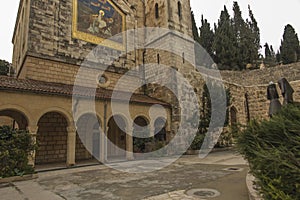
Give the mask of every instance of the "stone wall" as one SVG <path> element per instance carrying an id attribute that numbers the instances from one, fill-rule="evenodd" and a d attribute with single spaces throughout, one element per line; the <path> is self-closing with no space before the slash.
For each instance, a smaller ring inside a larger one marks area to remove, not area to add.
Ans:
<path id="1" fill-rule="evenodd" d="M 98 87 L 98 82 L 100 74 L 104 74 L 107 78 L 108 83 L 105 88 L 106 89 L 113 90 L 121 77 L 122 77 L 122 82 L 121 86 L 118 90 L 129 91 L 135 91 L 135 87 L 141 80 L 140 76 L 138 71 L 133 71 L 125 76 L 124 75 L 128 70 L 120 68 L 110 68 L 104 72 L 96 68 L 86 68 L 82 67 L 80 73 L 79 72 L 80 68 L 76 65 L 63 62 L 56 61 L 50 60 L 28 56 L 25 61 L 26 69 L 24 69 L 20 75 L 20 78 L 32 79 L 35 80 L 73 85 L 76 79 L 76 84 L 88 87 Z"/>
<path id="2" fill-rule="evenodd" d="M 294 63 L 294 64 L 278 66 L 272 68 L 268 68 L 256 70 L 247 71 L 247 70 L 239 72 L 239 71 L 234 72 L 232 71 L 221 71 L 222 77 L 226 85 L 230 90 L 232 97 L 232 104 L 238 111 L 238 121 L 243 124 L 247 122 L 246 104 L 246 100 L 245 96 L 247 92 L 248 98 L 249 113 L 251 119 L 258 118 L 268 118 L 269 102 L 267 98 L 267 87 L 270 81 L 276 83 L 280 78 L 284 77 L 288 80 L 295 91 L 294 94 L 294 100 L 300 102 L 300 63 Z M 283 99 L 280 94 L 281 92 L 277 83 L 277 90 L 280 96 L 280 100 L 282 103 Z"/>

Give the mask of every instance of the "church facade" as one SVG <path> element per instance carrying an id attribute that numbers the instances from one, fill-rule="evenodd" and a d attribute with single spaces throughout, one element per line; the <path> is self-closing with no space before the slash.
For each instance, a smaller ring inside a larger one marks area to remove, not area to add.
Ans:
<path id="1" fill-rule="evenodd" d="M 78 161 L 91 159 L 93 156 L 102 162 L 107 162 L 109 158 L 120 157 L 131 160 L 135 158 L 134 153 L 139 153 L 139 149 L 135 150 L 133 132 L 145 131 L 160 142 L 167 143 L 174 137 L 174 132 L 180 117 L 179 109 L 172 102 L 175 96 L 154 84 L 148 87 L 141 85 L 158 74 L 149 68 L 145 69 L 145 63 L 159 62 L 177 69 L 183 69 L 184 65 L 189 65 L 174 57 L 171 53 L 154 51 L 152 47 L 147 49 L 137 48 L 138 44 L 147 40 L 147 34 L 137 30 L 147 27 L 159 27 L 175 30 L 187 35 L 192 36 L 189 1 L 161 0 L 138 1 L 130 0 L 69 0 L 65 1 L 53 0 L 21 0 L 12 41 L 14 45 L 13 58 L 13 67 L 14 75 L 9 77 L 1 77 L 0 95 L 0 116 L 11 118 L 19 128 L 28 130 L 36 140 L 38 145 L 37 151 L 32 155 L 31 164 L 36 165 L 61 162 L 69 166 L 75 165 Z M 88 58 L 97 51 L 97 55 L 90 65 Z M 163 70 L 159 76 L 168 75 L 169 70 Z M 129 114 L 122 110 L 125 106 L 129 110 Z M 92 103 L 94 110 L 88 109 Z M 168 79 L 170 85 L 175 84 Z M 157 96 L 157 90 L 161 90 Z M 128 98 L 127 92 L 131 94 Z"/>

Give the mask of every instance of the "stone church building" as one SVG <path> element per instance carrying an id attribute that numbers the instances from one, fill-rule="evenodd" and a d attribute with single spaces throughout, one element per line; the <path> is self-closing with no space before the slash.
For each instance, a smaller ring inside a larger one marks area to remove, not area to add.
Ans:
<path id="1" fill-rule="evenodd" d="M 64 162 L 67 166 L 72 166 L 81 161 L 95 158 L 104 163 L 116 157 L 132 160 L 139 151 L 133 148 L 135 139 L 132 133 L 147 130 L 149 135 L 155 137 L 159 142 L 167 143 L 174 137 L 180 121 L 186 113 L 179 108 L 176 95 L 185 102 L 186 93 L 181 91 L 175 79 L 170 78 L 175 71 L 183 75 L 191 84 L 201 102 L 204 80 L 208 78 L 214 79 L 214 73 L 199 74 L 195 66 L 194 41 L 187 39 L 193 37 L 192 32 L 190 1 L 185 0 L 25 0 L 20 0 L 19 8 L 12 42 L 14 46 L 13 55 L 13 75 L 6 77 L 0 75 L 0 124 L 10 118 L 19 128 L 28 130 L 37 141 L 38 148 L 32 156 L 31 165 L 39 165 Z M 245 123 L 252 118 L 267 117 L 268 103 L 266 96 L 266 85 L 271 79 L 275 82 L 282 76 L 287 77 L 295 89 L 296 98 L 300 99 L 299 64 L 293 66 L 286 66 L 250 72 L 220 72 L 226 87 L 230 89 L 232 96 L 230 111 L 230 119 L 232 123 Z M 178 32 L 179 36 L 170 32 L 154 34 L 142 30 L 146 27 L 157 27 Z M 170 69 L 157 70 L 152 64 L 168 66 Z M 165 88 L 152 82 L 160 78 Z M 124 106 L 129 110 L 129 114 L 124 111 Z M 140 48 L 141 43 L 146 45 Z M 165 51 L 169 49 L 173 52 Z"/>

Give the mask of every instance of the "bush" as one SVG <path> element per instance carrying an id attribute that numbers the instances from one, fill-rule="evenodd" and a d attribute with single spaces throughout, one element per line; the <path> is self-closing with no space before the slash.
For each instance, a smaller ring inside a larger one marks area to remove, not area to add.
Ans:
<path id="1" fill-rule="evenodd" d="M 2 126 L 4 127 L 0 127 L 0 161 L 1 159 L 0 166 L 0 177 L 21 176 L 25 174 L 32 173 L 33 171 L 33 167 L 28 165 L 28 156 L 35 148 L 35 146 L 32 138 L 28 132 L 19 130 L 11 129 L 13 128 L 6 126 Z"/>
<path id="2" fill-rule="evenodd" d="M 190 147 L 191 150 L 200 150 L 201 147 L 204 140 L 205 136 L 204 134 L 197 134 L 194 139 Z"/>
<path id="3" fill-rule="evenodd" d="M 300 107 L 290 105 L 282 109 L 282 111 L 269 120 L 261 121 L 261 122 L 253 120 L 242 133 L 238 139 L 237 144 L 240 151 L 249 162 L 251 173 L 257 178 L 257 182 L 262 194 L 265 199 L 280 200 L 289 200 L 300 199 L 300 119 Z"/>

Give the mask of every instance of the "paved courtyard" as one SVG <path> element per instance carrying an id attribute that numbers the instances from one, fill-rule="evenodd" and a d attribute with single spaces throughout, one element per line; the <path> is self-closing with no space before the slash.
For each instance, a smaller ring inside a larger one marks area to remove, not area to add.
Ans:
<path id="1" fill-rule="evenodd" d="M 245 179 L 248 169 L 247 165 L 240 155 L 233 151 L 223 151 L 209 154 L 205 159 L 201 159 L 196 156 L 184 156 L 171 165 L 158 171 L 147 173 L 127 173 L 115 170 L 102 165 L 38 173 L 38 179 L 33 180 L 0 185 L 0 191 L 1 199 L 6 200 L 41 200 L 55 200 L 70 199 L 74 200 L 113 199 L 122 199 L 126 200 L 141 199 L 155 200 L 176 199 L 214 199 L 231 200 L 236 199 L 243 200 L 247 200 L 248 196 Z M 158 162 L 165 162 L 165 160 L 148 161 L 136 161 L 121 163 L 127 167 L 139 165 L 142 162 L 149 162 L 149 165 Z M 120 163 L 114 163 L 115 166 Z"/>

